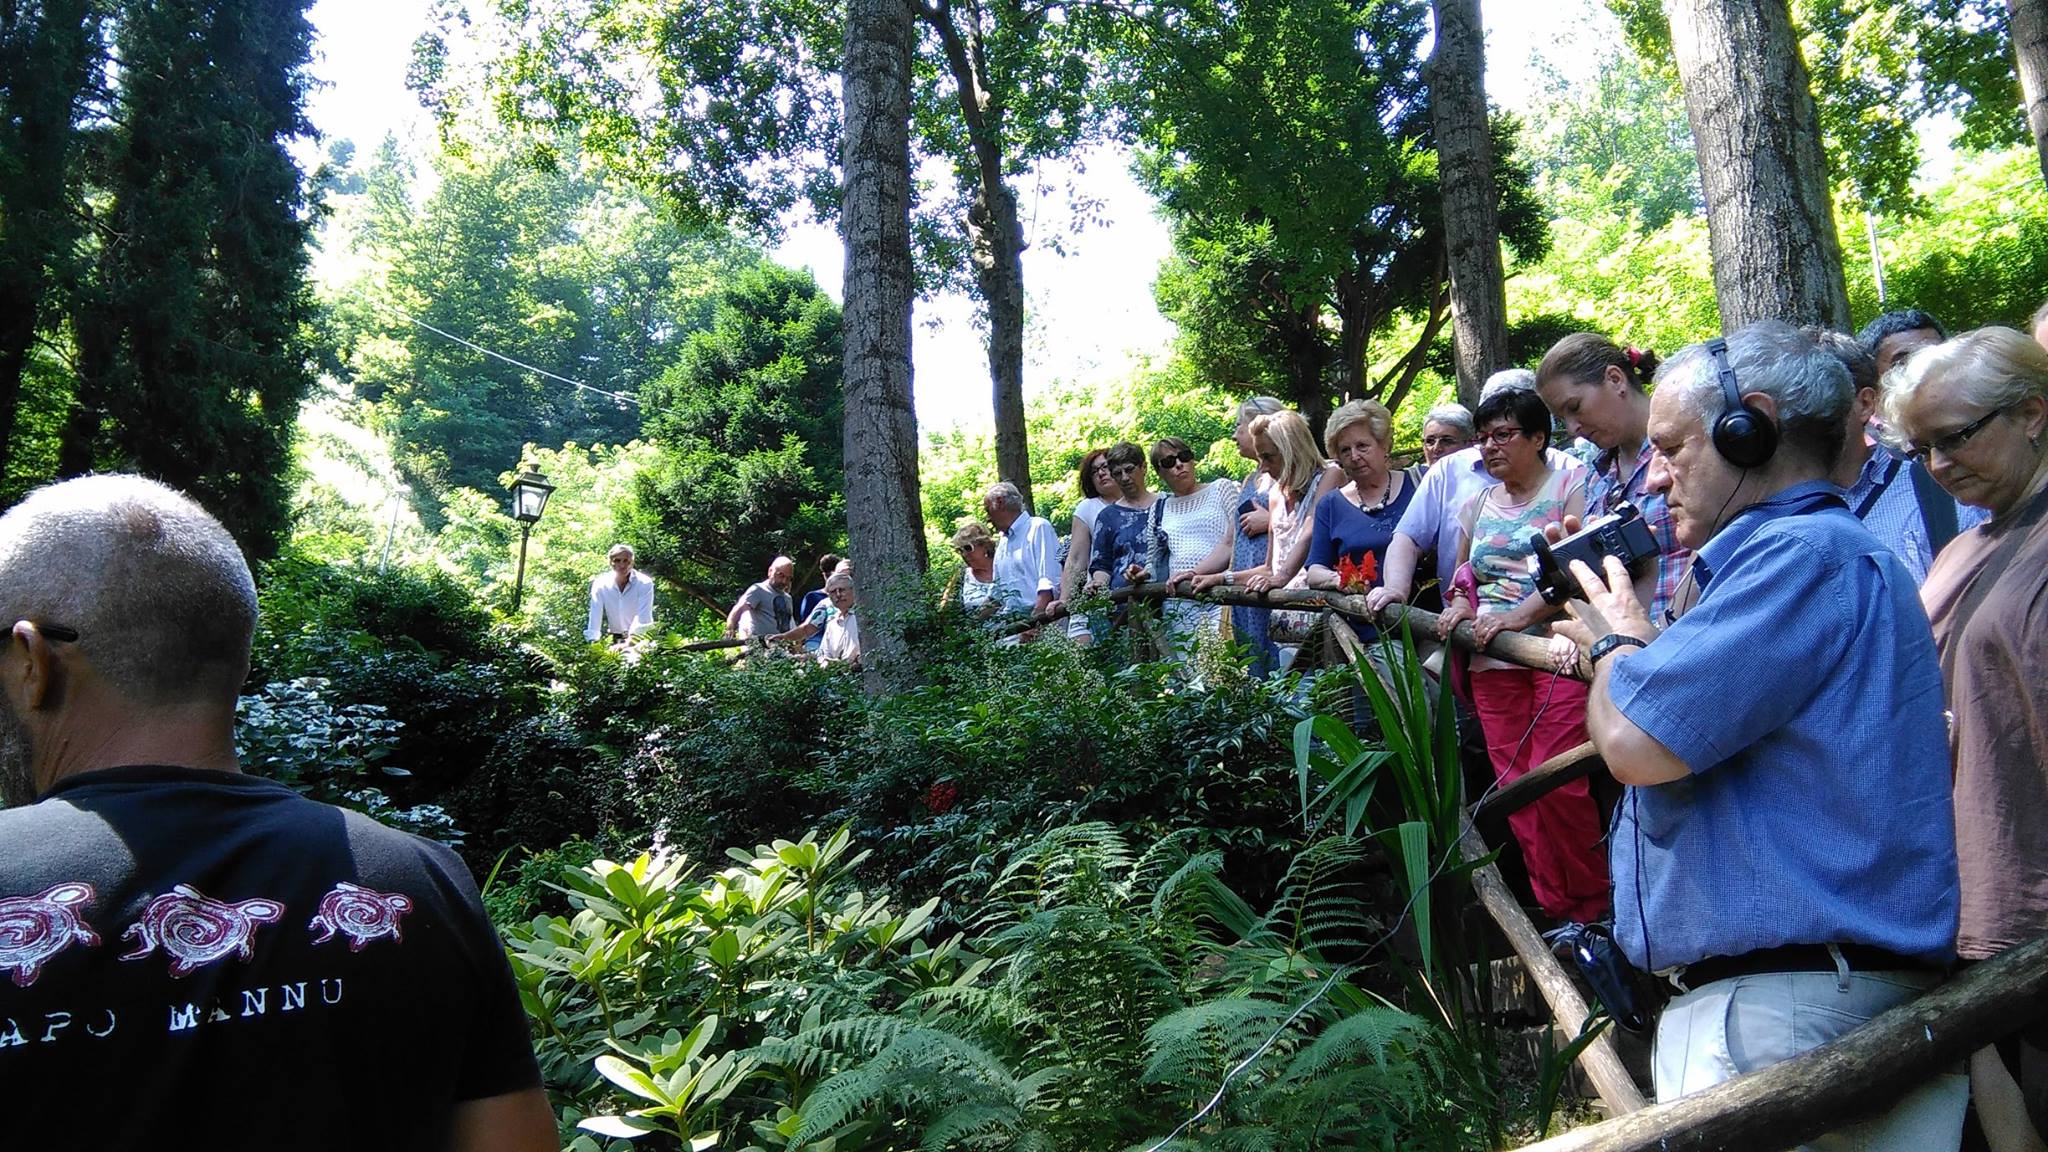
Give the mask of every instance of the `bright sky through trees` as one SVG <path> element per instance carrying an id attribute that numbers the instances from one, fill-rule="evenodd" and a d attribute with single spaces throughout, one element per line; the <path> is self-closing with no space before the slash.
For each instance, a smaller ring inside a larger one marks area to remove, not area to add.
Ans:
<path id="1" fill-rule="evenodd" d="M 1081 381 L 1122 371 L 1133 355 L 1164 354 L 1173 329 L 1153 304 L 1152 281 L 1171 246 L 1166 226 L 1153 215 L 1151 198 L 1132 181 L 1124 153 L 1102 147 L 1086 152 L 1076 186 L 1100 203 L 1095 216 L 1105 221 L 1066 238 L 1064 255 L 1036 242 L 1026 252 L 1029 291 L 1026 380 L 1032 394 L 1059 380 Z M 403 84 L 412 42 L 429 24 L 427 0 L 321 0 L 310 14 L 319 34 L 314 73 L 326 84 L 310 99 L 309 117 L 329 139 L 349 138 L 366 154 L 390 131 L 418 158 L 432 153 L 434 127 Z M 991 399 L 984 339 L 974 326 L 972 303 L 959 293 L 919 304 L 915 340 L 916 402 L 923 429 L 991 422 Z M 1519 110 L 1539 88 L 1533 65 L 1539 53 L 1568 75 L 1598 67 L 1588 44 L 1563 44 L 1564 35 L 1583 24 L 1572 9 L 1592 13 L 1606 26 L 1612 23 L 1593 0 L 1556 5 L 1510 1 L 1486 4 L 1489 97 L 1497 107 Z M 839 296 L 842 259 L 838 235 L 826 224 L 803 223 L 791 228 L 773 255 L 784 264 L 811 268 L 829 294 Z M 1046 164 L 1038 179 L 1018 182 L 1027 239 L 1035 240 L 1072 210 L 1064 192 L 1073 166 Z"/>

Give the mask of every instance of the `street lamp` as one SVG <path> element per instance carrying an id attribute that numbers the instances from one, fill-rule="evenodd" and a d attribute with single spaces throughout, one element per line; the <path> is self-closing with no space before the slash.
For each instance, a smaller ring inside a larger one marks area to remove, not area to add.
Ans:
<path id="1" fill-rule="evenodd" d="M 549 498 L 556 487 L 547 482 L 544 474 L 529 466 L 511 484 L 511 513 L 522 525 L 521 546 L 512 609 L 517 613 L 521 602 L 528 541 L 534 524 L 541 518 Z"/>

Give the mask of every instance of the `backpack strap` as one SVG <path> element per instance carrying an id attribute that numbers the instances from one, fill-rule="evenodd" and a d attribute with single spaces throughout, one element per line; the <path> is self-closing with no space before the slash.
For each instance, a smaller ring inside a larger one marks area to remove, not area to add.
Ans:
<path id="1" fill-rule="evenodd" d="M 1913 461 L 1910 465 L 1910 472 L 1920 513 L 1928 535 L 1931 554 L 1938 555 L 1945 546 L 1957 536 L 1959 528 L 1954 498 L 1942 489 L 1922 464 Z"/>

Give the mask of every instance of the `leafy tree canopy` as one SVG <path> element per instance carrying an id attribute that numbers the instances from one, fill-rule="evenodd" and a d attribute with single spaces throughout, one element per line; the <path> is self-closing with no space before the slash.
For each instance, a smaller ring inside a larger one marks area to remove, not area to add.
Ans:
<path id="1" fill-rule="evenodd" d="M 646 566 L 688 589 L 707 605 L 717 605 L 760 574 L 777 553 L 808 559 L 839 544 L 844 536 L 841 314 L 809 274 L 762 263 L 739 275 L 715 294 L 709 327 L 689 336 L 676 363 L 644 391 L 646 436 L 661 448 L 658 460 L 638 476 L 629 526 Z"/>
<path id="2" fill-rule="evenodd" d="M 717 233 L 690 234 L 674 226 L 640 196 L 563 168 L 535 171 L 504 150 L 438 157 L 439 187 L 417 208 L 406 192 L 411 176 L 389 140 L 367 171 L 347 243 L 367 267 L 333 304 L 336 361 L 395 442 L 398 467 L 433 507 L 439 496 L 459 487 L 495 490 L 498 474 L 518 464 L 525 444 L 622 443 L 638 434 L 643 409 L 634 399 L 678 356 L 687 334 L 708 322 L 714 286 L 760 259 L 753 250 Z M 590 386 L 587 390 L 489 355 L 478 347 Z"/>

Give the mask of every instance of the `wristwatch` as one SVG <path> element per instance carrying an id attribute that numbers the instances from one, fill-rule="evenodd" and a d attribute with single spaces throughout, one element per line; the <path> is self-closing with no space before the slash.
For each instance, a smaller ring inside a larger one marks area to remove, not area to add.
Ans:
<path id="1" fill-rule="evenodd" d="M 1618 633 L 1610 633 L 1595 642 L 1589 650 L 1587 660 L 1589 666 L 1596 666 L 1601 659 L 1618 648 L 1627 647 L 1647 648 L 1648 642 L 1635 636 Z"/>
<path id="2" fill-rule="evenodd" d="M 1224 585 L 1229 586 L 1235 584 L 1235 572 L 1231 570 L 1227 570 L 1224 574 Z"/>

